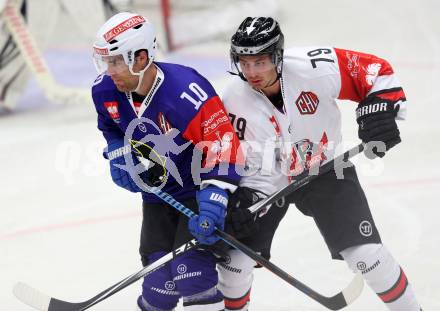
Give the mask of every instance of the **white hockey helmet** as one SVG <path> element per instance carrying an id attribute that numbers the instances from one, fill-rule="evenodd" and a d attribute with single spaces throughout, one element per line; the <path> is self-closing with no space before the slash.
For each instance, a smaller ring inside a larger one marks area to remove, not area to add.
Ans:
<path id="1" fill-rule="evenodd" d="M 101 26 L 97 33 L 97 38 L 93 45 L 94 52 L 93 54 L 96 68 L 99 74 L 107 71 L 107 63 L 103 60 L 107 57 L 122 55 L 124 61 L 133 75 L 138 75 L 142 76 L 146 69 L 150 66 L 154 59 L 156 54 L 156 37 L 153 25 L 144 17 L 140 15 L 127 12 L 121 12 L 112 17 Z M 149 63 L 141 72 L 133 73 L 133 65 L 135 61 L 135 53 L 144 49 L 148 51 Z"/>

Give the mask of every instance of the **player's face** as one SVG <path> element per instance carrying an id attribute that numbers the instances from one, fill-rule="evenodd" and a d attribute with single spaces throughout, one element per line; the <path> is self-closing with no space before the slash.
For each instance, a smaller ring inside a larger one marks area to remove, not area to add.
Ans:
<path id="1" fill-rule="evenodd" d="M 138 83 L 139 77 L 131 74 L 128 66 L 125 62 L 122 55 L 115 56 L 111 56 L 105 57 L 103 59 L 107 67 L 107 73 L 112 79 L 116 86 L 119 91 L 124 92 L 131 91 L 135 89 Z"/>
<path id="2" fill-rule="evenodd" d="M 239 56 L 239 67 L 241 71 L 248 81 L 251 86 L 256 89 L 263 89 L 271 85 L 276 80 L 277 76 L 276 67 L 271 58 L 270 55 L 257 55 L 253 56 Z"/>

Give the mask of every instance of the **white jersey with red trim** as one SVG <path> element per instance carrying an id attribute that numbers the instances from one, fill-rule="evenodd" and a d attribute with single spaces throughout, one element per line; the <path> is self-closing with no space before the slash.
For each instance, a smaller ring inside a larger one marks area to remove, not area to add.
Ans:
<path id="1" fill-rule="evenodd" d="M 316 162 L 326 162 L 342 151 L 337 149 L 342 140 L 341 129 L 341 117 L 336 99 L 347 99 L 358 102 L 369 96 L 374 96 L 392 101 L 401 106 L 397 119 L 404 119 L 406 114 L 405 95 L 389 63 L 385 60 L 369 54 L 328 47 L 299 47 L 285 51 L 282 75 L 280 79 L 284 106 L 283 111 L 279 111 L 264 94 L 250 87 L 247 82 L 234 78 L 223 94 L 223 101 L 246 154 L 246 171 L 239 185 L 257 189 L 269 194 L 288 184 L 290 177 L 296 175 Z M 353 106 L 353 117 L 355 117 L 355 106 Z"/>

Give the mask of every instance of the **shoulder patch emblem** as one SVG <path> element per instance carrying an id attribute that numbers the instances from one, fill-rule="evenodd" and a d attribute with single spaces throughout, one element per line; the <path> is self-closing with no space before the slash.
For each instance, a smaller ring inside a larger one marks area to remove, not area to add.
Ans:
<path id="1" fill-rule="evenodd" d="M 118 109 L 118 103 L 117 101 L 114 101 L 110 102 L 104 102 L 104 105 L 113 121 L 117 123 L 120 123 L 120 115 Z"/>

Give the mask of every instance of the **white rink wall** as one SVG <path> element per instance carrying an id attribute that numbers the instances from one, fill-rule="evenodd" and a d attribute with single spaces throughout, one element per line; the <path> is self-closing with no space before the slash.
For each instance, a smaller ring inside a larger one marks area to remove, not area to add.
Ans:
<path id="1" fill-rule="evenodd" d="M 30 80 L 16 114 L 0 117 L 0 304 L 3 310 L 25 311 L 30 309 L 12 296 L 12 285 L 18 281 L 24 281 L 51 295 L 73 301 L 85 300 L 140 268 L 138 245 L 141 218 L 141 203 L 139 198 L 113 185 L 101 153 L 104 141 L 97 129 L 93 107 L 55 105 L 47 102 L 34 82 Z M 434 0 L 418 1 L 361 1 L 337 0 L 330 5 L 328 1 L 284 1 L 279 1 L 279 19 L 286 38 L 286 47 L 294 45 L 327 45 L 372 53 L 387 59 L 393 66 L 404 87 L 408 100 L 408 120 L 399 123 L 403 141 L 382 160 L 368 161 L 362 156 L 356 158 L 359 174 L 384 242 L 405 269 L 425 310 L 440 310 L 440 285 L 437 279 L 440 267 L 440 254 L 435 245 L 440 245 L 437 224 L 440 214 L 437 194 L 440 188 L 440 148 L 437 144 L 439 135 L 440 96 L 438 90 L 440 67 L 440 3 Z M 352 276 L 343 262 L 332 261 L 312 219 L 304 217 L 292 206 L 280 227 L 273 245 L 273 261 L 302 281 L 325 294 L 333 294 L 347 285 Z M 320 310 L 324 309 L 264 269 L 256 271 L 251 311 Z M 217 41 L 197 45 L 169 54 L 161 54 L 162 59 L 191 65 L 210 78 L 219 91 L 223 89 L 225 72 L 228 68 L 228 42 Z M 45 55 L 58 80 L 71 85 L 90 86 L 95 75 L 89 51 L 64 48 L 48 50 Z M 96 306 L 90 310 L 133 310 L 139 290 L 139 282 Z M 354 116 L 355 103 L 342 102 L 343 131 L 348 147 L 358 142 Z M 387 310 L 367 287 L 358 301 L 345 309 L 358 311 Z M 213 18 L 206 23 L 222 22 Z"/>

